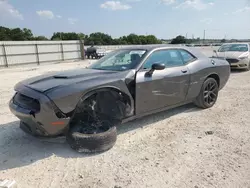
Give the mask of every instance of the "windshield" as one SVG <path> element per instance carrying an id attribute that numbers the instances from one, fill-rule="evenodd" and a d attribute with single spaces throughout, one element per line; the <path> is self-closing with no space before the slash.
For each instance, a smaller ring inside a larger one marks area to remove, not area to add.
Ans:
<path id="1" fill-rule="evenodd" d="M 218 51 L 220 52 L 233 51 L 244 52 L 248 51 L 248 45 L 246 44 L 225 44 L 221 46 Z"/>
<path id="2" fill-rule="evenodd" d="M 99 60 L 95 63 L 88 67 L 88 68 L 92 69 L 105 70 L 122 71 L 126 70 L 133 69 L 141 62 L 141 60 L 146 53 L 146 50 L 129 50 L 121 49 L 123 50 L 118 50 L 111 52 Z"/>

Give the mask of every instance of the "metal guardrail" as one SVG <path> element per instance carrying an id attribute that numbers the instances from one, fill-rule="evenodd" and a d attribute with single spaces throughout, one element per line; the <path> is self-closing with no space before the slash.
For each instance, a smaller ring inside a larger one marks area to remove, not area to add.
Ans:
<path id="1" fill-rule="evenodd" d="M 71 60 L 80 59 L 84 59 L 84 48 L 83 41 L 79 41 L 81 42 L 69 43 L 70 42 L 65 43 L 61 42 L 62 43 L 50 43 L 52 42 L 44 43 L 21 43 L 17 44 L 13 43 L 7 44 L 6 43 L 0 44 L 0 50 L 2 47 L 2 54 L 0 51 L 0 67 L 8 67 L 11 65 L 37 64 L 38 66 L 42 63 L 47 62 Z M 23 63 L 11 63 L 9 62 L 9 58 L 14 57 L 19 57 L 19 55 L 21 60 L 23 56 L 31 56 L 28 58 L 32 59 L 36 59 L 36 61 L 27 62 L 23 61 L 21 62 Z M 19 48 L 22 47 L 26 47 L 24 46 L 29 46 L 33 47 L 31 50 L 35 52 L 27 52 L 21 53 Z M 52 46 L 54 45 L 58 46 L 58 50 L 54 51 L 44 51 L 44 46 Z M 47 54 L 55 54 L 55 59 L 47 59 L 43 61 L 41 59 L 41 55 L 45 55 Z M 66 52 L 67 54 L 72 53 L 79 53 L 79 55 L 78 55 L 73 58 L 66 58 L 65 56 Z M 68 48 L 71 44 L 73 48 L 77 48 L 74 50 L 65 50 L 65 48 L 64 48 L 67 44 Z M 15 52 L 13 53 L 8 53 L 8 48 L 15 48 L 11 50 Z M 61 54 L 59 59 L 57 54 Z M 43 50 L 39 49 L 43 46 Z M 15 47 L 19 47 L 16 50 Z M 2 62 L 1 64 L 1 60 L 2 58 Z M 19 51 L 17 52 L 14 51 Z"/>

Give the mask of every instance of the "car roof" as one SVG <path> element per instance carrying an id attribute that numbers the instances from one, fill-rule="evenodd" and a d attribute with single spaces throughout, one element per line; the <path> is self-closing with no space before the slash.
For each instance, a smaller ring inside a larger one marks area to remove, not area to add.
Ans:
<path id="1" fill-rule="evenodd" d="M 250 44 L 250 43 L 246 42 L 234 42 L 230 43 L 223 43 L 222 45 L 236 44 L 247 44 L 245 45 L 249 44 Z"/>
<path id="2" fill-rule="evenodd" d="M 137 45 L 125 47 L 119 48 L 119 50 L 125 49 L 128 50 L 142 50 L 151 51 L 159 49 L 183 49 L 188 51 L 194 55 L 194 56 L 199 57 L 205 57 L 207 56 L 200 51 L 202 50 L 198 50 L 197 47 L 190 47 L 183 45 L 166 44 L 158 44 L 154 45 Z"/>
<path id="3" fill-rule="evenodd" d="M 149 51 L 160 48 L 165 48 L 170 47 L 168 48 L 175 47 L 178 45 L 164 44 L 157 44 L 155 45 L 133 45 L 126 47 L 119 48 L 122 49 L 135 50 L 142 49 L 140 50 L 145 50 Z M 180 44 L 179 48 L 181 46 Z"/>

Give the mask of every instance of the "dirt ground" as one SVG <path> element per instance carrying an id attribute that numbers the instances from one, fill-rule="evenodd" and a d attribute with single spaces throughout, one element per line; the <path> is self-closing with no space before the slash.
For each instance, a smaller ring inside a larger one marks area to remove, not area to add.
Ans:
<path id="1" fill-rule="evenodd" d="M 92 155 L 79 154 L 72 150 L 67 144 L 63 138 L 57 141 L 42 141 L 27 135 L 18 128 L 18 119 L 10 113 L 7 103 L 13 94 L 13 86 L 20 80 L 47 72 L 70 69 L 85 66 L 86 62 L 76 62 L 50 65 L 18 67 L 0 70 L 0 179 L 15 179 L 19 188 L 58 188 L 62 187 L 83 188 L 140 188 L 151 187 L 158 188 L 163 187 L 180 188 L 189 187 L 199 188 L 203 187 L 240 188 L 250 188 L 250 72 L 233 72 L 227 85 L 220 93 L 217 103 L 213 108 L 206 110 L 200 110 L 192 105 L 188 105 L 130 122 L 118 127 L 119 135 L 115 146 L 110 150 L 102 154 Z M 212 130 L 211 134 L 205 133 Z"/>

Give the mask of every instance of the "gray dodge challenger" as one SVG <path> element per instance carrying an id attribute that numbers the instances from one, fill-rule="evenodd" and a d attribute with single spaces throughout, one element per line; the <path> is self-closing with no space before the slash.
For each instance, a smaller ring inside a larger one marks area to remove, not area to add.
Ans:
<path id="1" fill-rule="evenodd" d="M 166 110 L 189 103 L 193 103 L 197 106 L 204 109 L 210 108 L 216 103 L 219 91 L 226 85 L 230 75 L 230 65 L 226 60 L 207 57 L 197 49 L 189 47 L 162 45 L 147 45 L 145 46 L 138 46 L 119 49 L 109 53 L 98 61 L 85 68 L 81 68 L 60 72 L 56 72 L 34 77 L 17 83 L 14 88 L 16 92 L 9 102 L 9 106 L 12 113 L 20 119 L 20 128 L 27 133 L 39 137 L 48 137 L 65 136 L 68 143 L 72 148 L 79 152 L 98 152 L 105 151 L 113 147 L 117 138 L 117 131 L 116 127 L 120 124 L 144 116 Z"/>

